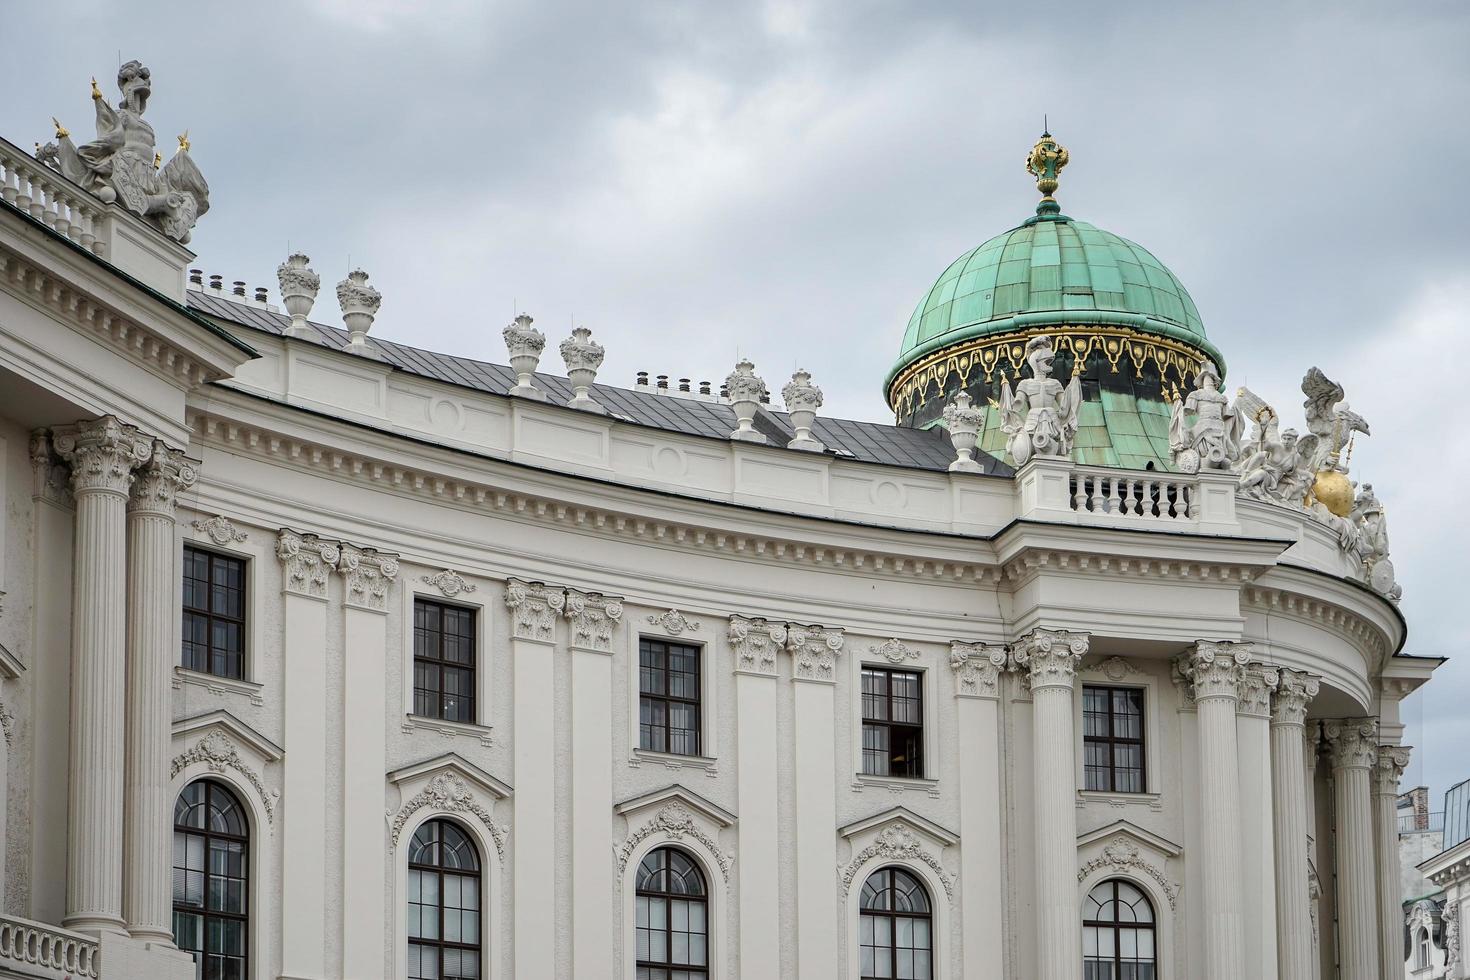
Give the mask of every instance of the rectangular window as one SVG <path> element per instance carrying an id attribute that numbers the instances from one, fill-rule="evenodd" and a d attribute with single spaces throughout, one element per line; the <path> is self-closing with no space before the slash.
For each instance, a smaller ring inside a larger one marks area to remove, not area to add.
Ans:
<path id="1" fill-rule="evenodd" d="M 922 673 L 865 666 L 862 670 L 862 761 L 864 774 L 918 778 L 923 777 L 923 716 Z"/>
<path id="2" fill-rule="evenodd" d="M 701 754 L 701 647 L 640 637 L 639 652 L 639 747 L 645 750 L 691 756 Z"/>
<path id="3" fill-rule="evenodd" d="M 1085 788 L 1090 791 L 1141 793 L 1146 791 L 1143 706 L 1145 693 L 1142 689 L 1095 686 L 1083 687 L 1083 713 Z"/>
<path id="4" fill-rule="evenodd" d="M 243 679 L 246 618 L 246 563 L 244 559 L 220 554 L 185 545 L 183 557 L 183 614 L 181 663 L 185 668 L 228 678 Z"/>
<path id="5" fill-rule="evenodd" d="M 420 598 L 415 598 L 414 613 L 413 715 L 467 723 L 475 723 L 476 610 Z"/>

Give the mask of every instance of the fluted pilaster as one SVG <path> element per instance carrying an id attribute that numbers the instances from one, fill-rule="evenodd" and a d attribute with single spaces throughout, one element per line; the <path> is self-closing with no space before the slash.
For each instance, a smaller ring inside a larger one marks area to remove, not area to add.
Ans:
<path id="1" fill-rule="evenodd" d="M 149 458 L 152 447 L 136 428 L 107 417 L 56 429 L 53 434 L 54 450 L 71 466 L 71 484 L 76 506 L 70 718 L 71 722 L 66 927 L 91 931 L 118 931 L 123 928 L 122 881 L 125 671 L 126 631 L 126 509 L 135 466 Z"/>
<path id="2" fill-rule="evenodd" d="M 1033 784 L 1036 842 L 1037 980 L 1076 980 L 1081 955 L 1080 904 L 1077 887 L 1076 822 L 1076 764 L 1074 756 L 1073 689 L 1076 669 L 1089 648 L 1089 634 L 1037 629 L 1016 643 L 1012 650 L 1013 665 L 1028 672 L 1033 704 Z"/>
<path id="3" fill-rule="evenodd" d="M 1241 809 L 1236 716 L 1237 704 L 1246 682 L 1246 667 L 1250 660 L 1250 646 L 1242 643 L 1200 641 L 1178 661 L 1179 672 L 1191 682 L 1196 703 L 1198 724 L 1200 799 L 1203 839 L 1207 844 L 1200 855 L 1204 930 L 1204 980 L 1234 980 L 1245 975 L 1243 921 L 1241 903 Z"/>
<path id="4" fill-rule="evenodd" d="M 1396 980 L 1403 975 L 1402 937 L 1403 927 L 1402 894 L 1400 889 L 1397 802 L 1400 780 L 1410 758 L 1411 748 L 1406 746 L 1380 745 L 1372 774 L 1372 807 L 1376 846 L 1376 864 L 1379 946 L 1379 974 L 1382 980 Z"/>
<path id="5" fill-rule="evenodd" d="M 174 629 L 180 618 L 174 534 L 176 494 L 194 483 L 196 473 L 193 460 L 155 440 L 150 460 L 137 471 L 129 505 L 128 524 L 126 765 L 124 883 L 124 912 L 129 932 L 135 937 L 171 943 L 171 811 L 168 775 L 171 709 L 171 667 L 175 657 Z"/>
<path id="6" fill-rule="evenodd" d="M 1372 718 L 1324 721 L 1323 733 L 1329 747 L 1335 788 L 1337 925 L 1341 980 L 1376 980 L 1380 970 L 1375 850 L 1369 774 L 1375 764 L 1377 752 L 1377 722 Z"/>
<path id="7" fill-rule="evenodd" d="M 1298 671 L 1282 670 L 1271 704 L 1271 754 L 1277 935 L 1278 980 L 1312 980 L 1314 973 L 1308 870 L 1308 806 L 1304 730 L 1307 705 L 1319 690 L 1319 679 Z"/>

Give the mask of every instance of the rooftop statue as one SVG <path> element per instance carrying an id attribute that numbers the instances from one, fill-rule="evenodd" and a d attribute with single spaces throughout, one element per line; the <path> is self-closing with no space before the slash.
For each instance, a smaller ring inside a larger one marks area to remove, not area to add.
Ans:
<path id="1" fill-rule="evenodd" d="M 1002 383 L 999 406 L 1003 430 L 1008 438 L 1007 448 L 1016 466 L 1024 465 L 1033 455 L 1054 456 L 1070 456 L 1078 425 L 1078 409 L 1082 400 L 1080 380 L 1076 373 L 1065 388 L 1060 382 L 1050 377 L 1056 355 L 1049 336 L 1037 336 L 1028 341 L 1025 349 L 1026 359 L 1032 370 L 1032 377 L 1018 380 L 1014 393 L 1007 378 Z"/>
<path id="2" fill-rule="evenodd" d="M 1302 390 L 1307 397 L 1304 406 L 1308 427 L 1317 438 L 1316 454 L 1313 463 L 1316 476 L 1309 487 L 1311 494 L 1307 502 L 1309 507 L 1320 505 L 1336 517 L 1348 517 L 1354 504 L 1352 485 L 1346 476 L 1354 432 L 1370 433 L 1367 421 L 1349 409 L 1342 386 L 1328 379 L 1319 368 L 1312 367 L 1303 379 Z"/>
<path id="3" fill-rule="evenodd" d="M 1176 467 L 1183 473 L 1195 473 L 1202 469 L 1232 470 L 1240 460 L 1244 417 L 1219 390 L 1219 373 L 1212 363 L 1207 362 L 1196 374 L 1197 388 L 1181 401 L 1176 390 L 1172 408 L 1170 428 L 1170 445 Z M 1194 422 L 1186 422 L 1189 414 L 1194 415 Z"/>
<path id="4" fill-rule="evenodd" d="M 37 157 L 108 204 L 115 202 L 144 218 L 169 237 L 187 244 L 196 221 L 209 209 L 209 186 L 190 156 L 187 132 L 178 137 L 178 150 L 160 171 L 153 128 L 143 117 L 151 91 L 150 70 L 135 59 L 120 67 L 116 81 L 123 96 L 115 109 L 107 103 L 93 78 L 92 93 L 96 116 L 97 139 L 77 147 L 66 129 L 56 122 L 56 141 L 42 148 Z"/>

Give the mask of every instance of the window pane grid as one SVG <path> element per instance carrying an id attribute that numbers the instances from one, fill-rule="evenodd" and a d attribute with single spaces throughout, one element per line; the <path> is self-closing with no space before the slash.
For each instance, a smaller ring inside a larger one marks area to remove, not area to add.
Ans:
<path id="1" fill-rule="evenodd" d="M 481 891 L 478 853 L 464 832 L 448 821 L 432 820 L 419 827 L 410 843 L 409 862 L 407 933 L 409 942 L 408 971 L 409 980 L 477 980 L 481 975 Z"/>
<path id="2" fill-rule="evenodd" d="M 921 673 L 864 666 L 861 679 L 863 719 L 862 742 L 862 773 L 869 775 L 921 778 L 923 774 L 923 705 Z"/>
<path id="3" fill-rule="evenodd" d="M 645 750 L 684 755 L 697 756 L 701 754 L 701 680 L 700 647 L 696 646 L 639 638 L 639 747 Z"/>
<path id="4" fill-rule="evenodd" d="M 1114 880 L 1101 883 L 1090 892 L 1084 904 L 1083 937 L 1084 980 L 1156 980 L 1156 954 L 1152 907 L 1143 893 L 1129 883 Z"/>
<path id="5" fill-rule="evenodd" d="M 872 873 L 864 884 L 860 899 L 859 946 L 861 980 L 932 980 L 932 926 L 930 901 L 922 886 L 912 874 L 900 868 L 886 868 Z"/>
<path id="6" fill-rule="evenodd" d="M 226 788 L 204 779 L 186 786 L 175 804 L 173 851 L 173 929 L 176 945 L 194 956 L 196 979 L 244 980 L 248 974 L 248 829 L 238 800 Z"/>
<path id="7" fill-rule="evenodd" d="M 188 669 L 236 679 L 244 678 L 244 656 L 246 580 L 244 560 L 185 545 L 183 560 L 183 612 L 181 664 Z"/>
<path id="8" fill-rule="evenodd" d="M 709 944 L 706 891 L 703 876 L 692 860 L 679 850 L 663 847 L 650 852 L 639 865 L 635 895 L 635 958 L 638 978 L 657 978 L 661 980 L 696 980 L 708 976 Z"/>
<path id="9" fill-rule="evenodd" d="M 476 611 L 417 597 L 414 604 L 414 660 L 413 713 L 421 716 L 468 723 L 475 723 L 475 689 Z"/>
<path id="10" fill-rule="evenodd" d="M 1141 793 L 1146 791 L 1143 706 L 1144 693 L 1141 689 L 1089 686 L 1083 688 L 1084 786 L 1091 791 Z"/>

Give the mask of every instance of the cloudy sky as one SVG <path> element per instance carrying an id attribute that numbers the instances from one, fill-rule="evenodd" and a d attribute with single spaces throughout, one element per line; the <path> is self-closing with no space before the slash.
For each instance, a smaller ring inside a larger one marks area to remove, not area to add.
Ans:
<path id="1" fill-rule="evenodd" d="M 1021 165 L 1045 115 L 1073 155 L 1058 196 L 1067 212 L 1146 245 L 1187 283 L 1232 376 L 1295 413 L 1301 374 L 1313 363 L 1341 382 L 1376 434 L 1359 444 L 1352 465 L 1388 505 L 1413 653 L 1456 656 L 1406 707 L 1417 752 L 1408 779 L 1441 789 L 1470 775 L 1470 654 L 1464 617 L 1470 451 L 1462 380 L 1470 366 L 1470 209 L 1460 185 L 1470 174 L 1470 4 L 1455 0 L 1228 3 L 935 3 L 859 0 L 618 4 L 459 0 L 321 0 L 284 4 L 50 2 L 6 5 L 7 97 L 0 101 L 0 134 L 21 146 L 47 138 L 53 113 L 81 136 L 90 131 L 89 74 L 111 95 L 118 59 L 141 58 L 154 74 L 149 114 L 164 144 L 187 126 L 213 201 L 194 238 L 204 270 L 275 289 L 274 268 L 290 249 L 306 250 L 328 284 L 360 264 L 386 297 L 373 333 L 424 347 L 503 361 L 500 327 L 523 309 L 555 340 L 577 319 L 609 348 L 603 380 L 628 384 L 636 370 L 718 380 L 741 352 L 777 387 L 798 363 L 826 390 L 828 414 L 884 419 L 880 386 L 914 303 L 955 256 L 1030 214 L 1036 195 Z M 328 287 L 313 318 L 337 321 Z"/>

